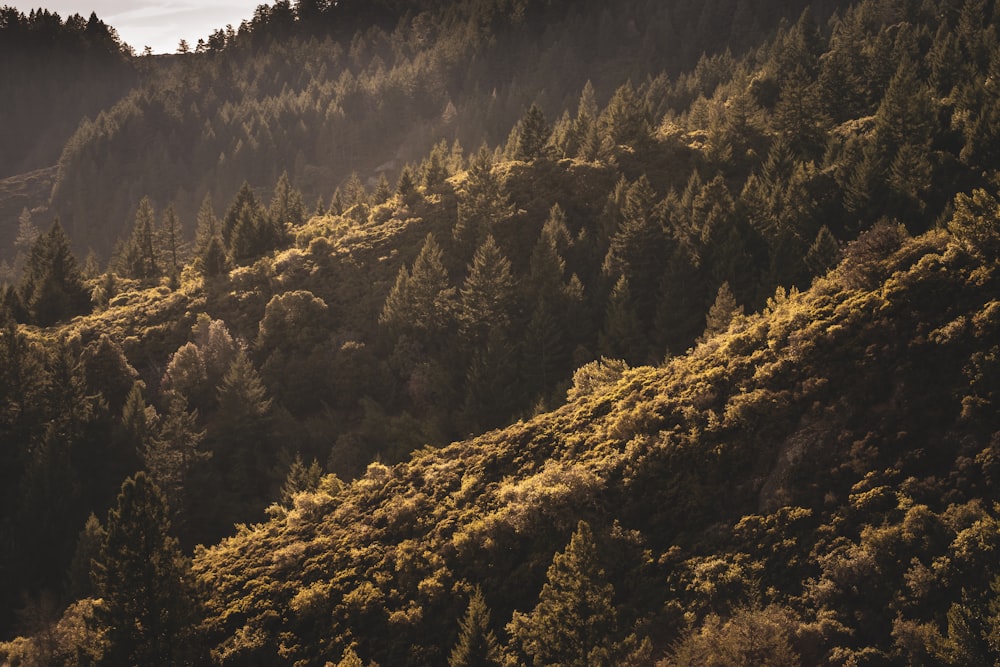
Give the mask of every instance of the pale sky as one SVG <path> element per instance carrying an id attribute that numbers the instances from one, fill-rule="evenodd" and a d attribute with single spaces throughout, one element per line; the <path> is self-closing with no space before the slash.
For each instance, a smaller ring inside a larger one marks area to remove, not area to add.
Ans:
<path id="1" fill-rule="evenodd" d="M 181 38 L 186 39 L 193 50 L 199 38 L 206 39 L 215 30 L 230 24 L 237 28 L 242 20 L 251 18 L 256 7 L 261 4 L 272 4 L 263 0 L 170 0 L 159 2 L 151 0 L 17 0 L 2 2 L 26 14 L 40 7 L 57 13 L 64 19 L 77 13 L 86 18 L 95 10 L 100 19 L 117 30 L 120 38 L 140 54 L 147 45 L 152 47 L 154 53 L 174 53 Z"/>

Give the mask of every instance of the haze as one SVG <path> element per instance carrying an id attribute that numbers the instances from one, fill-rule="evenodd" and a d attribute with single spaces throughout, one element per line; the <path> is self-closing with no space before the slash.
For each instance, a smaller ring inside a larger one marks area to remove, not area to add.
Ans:
<path id="1" fill-rule="evenodd" d="M 260 0 L 223 0 L 207 3 L 190 0 L 176 0 L 169 2 L 154 2 L 126 0 L 51 0 L 47 2 L 15 2 L 9 4 L 26 13 L 40 6 L 60 14 L 64 19 L 76 13 L 88 18 L 92 11 L 96 11 L 99 18 L 116 29 L 121 39 L 140 53 L 148 46 L 156 53 L 175 53 L 180 39 L 186 39 L 193 49 L 199 38 L 207 38 L 212 31 L 230 24 L 236 27 L 242 20 L 250 18 Z"/>

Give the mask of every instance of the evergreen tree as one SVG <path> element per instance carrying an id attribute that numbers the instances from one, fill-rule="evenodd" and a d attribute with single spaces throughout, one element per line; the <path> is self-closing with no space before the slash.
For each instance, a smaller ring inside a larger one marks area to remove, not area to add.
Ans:
<path id="1" fill-rule="evenodd" d="M 374 204 L 381 204 L 386 202 L 391 197 L 393 192 L 385 173 L 386 172 L 382 172 L 377 182 L 372 198 Z"/>
<path id="2" fill-rule="evenodd" d="M 501 666 L 499 645 L 494 633 L 490 628 L 490 613 L 480 590 L 477 586 L 473 592 L 465 615 L 461 622 L 459 639 L 449 655 L 448 667 L 497 667 Z"/>
<path id="3" fill-rule="evenodd" d="M 305 222 L 306 217 L 302 194 L 291 185 L 287 171 L 283 171 L 278 181 L 270 203 L 269 216 L 274 223 L 279 225 L 290 224 L 294 226 L 299 226 Z"/>
<path id="4" fill-rule="evenodd" d="M 30 212 L 27 208 L 23 208 L 18 219 L 18 229 L 14 244 L 15 253 L 14 268 L 15 275 L 19 273 L 24 268 L 24 263 L 41 231 L 34 223 Z"/>
<path id="5" fill-rule="evenodd" d="M 114 665 L 175 665 L 192 663 L 196 644 L 191 637 L 198 614 L 186 564 L 175 539 L 170 536 L 169 510 L 160 490 L 144 472 L 124 481 L 114 508 L 109 511 L 106 523 L 106 535 L 98 558 L 93 563 L 94 584 L 103 604 L 97 608 L 97 621 L 106 634 L 107 648 L 101 664 Z"/>
<path id="6" fill-rule="evenodd" d="M 67 575 L 67 593 L 70 599 L 76 600 L 92 596 L 96 593 L 91 575 L 92 561 L 99 558 L 102 546 L 106 538 L 106 532 L 100 521 L 95 514 L 91 513 L 79 534 L 75 550 Z"/>
<path id="7" fill-rule="evenodd" d="M 707 340 L 718 334 L 727 330 L 734 317 L 742 313 L 742 307 L 738 305 L 727 281 L 719 287 L 715 301 L 706 315 L 706 328 L 700 340 Z"/>
<path id="8" fill-rule="evenodd" d="M 424 186 L 429 190 L 431 190 L 443 182 L 447 177 L 447 171 L 444 164 L 445 158 L 444 154 L 447 149 L 446 145 L 438 143 L 432 148 L 427 158 L 422 166 L 423 182 Z"/>
<path id="9" fill-rule="evenodd" d="M 565 667 L 591 667 L 615 664 L 610 658 L 615 648 L 617 614 L 613 604 L 614 588 L 604 578 L 604 572 L 600 567 L 592 531 L 586 522 L 581 520 L 565 551 L 555 555 L 547 572 L 547 579 L 534 610 L 527 615 L 516 611 L 507 629 L 514 641 L 535 666 L 558 665 Z"/>
<path id="10" fill-rule="evenodd" d="M 295 495 L 304 492 L 317 490 L 323 477 L 323 470 L 315 458 L 309 466 L 305 465 L 300 455 L 296 453 L 296 457 L 289 469 L 284 484 L 281 489 L 279 502 L 286 507 L 293 507 Z"/>
<path id="11" fill-rule="evenodd" d="M 185 260 L 187 246 L 183 237 L 183 230 L 180 225 L 172 202 L 167 207 L 163 213 L 159 230 L 160 241 L 158 245 L 161 250 L 164 264 L 169 275 L 175 277 L 179 275 L 181 266 Z"/>
<path id="12" fill-rule="evenodd" d="M 447 327 L 453 316 L 456 292 L 450 284 L 446 269 L 443 264 L 443 252 L 432 234 L 428 234 L 420 252 L 409 271 L 404 266 L 400 270 L 397 280 L 386 299 L 378 322 L 397 332 L 412 332 L 425 339 L 431 339 Z"/>
<path id="13" fill-rule="evenodd" d="M 542 111 L 536 104 L 532 104 L 521 121 L 516 154 L 516 158 L 522 160 L 532 160 L 541 156 L 551 134 L 551 130 Z"/>
<path id="14" fill-rule="evenodd" d="M 461 299 L 459 313 L 460 330 L 468 342 L 473 344 L 484 341 L 491 331 L 505 332 L 511 323 L 514 303 L 514 281 L 511 271 L 510 261 L 504 257 L 492 236 L 488 236 L 476 252 L 464 285 L 461 290 Z"/>
<path id="15" fill-rule="evenodd" d="M 643 324 L 649 324 L 654 310 L 657 289 L 667 251 L 665 238 L 659 215 L 656 210 L 655 194 L 646 177 L 642 176 L 627 190 L 621 209 L 621 221 L 617 230 L 612 237 L 602 270 L 613 282 L 624 276 L 628 282 L 635 312 L 647 315 Z"/>
<path id="16" fill-rule="evenodd" d="M 120 261 L 119 269 L 122 275 L 146 281 L 151 281 L 159 277 L 159 263 L 157 253 L 158 248 L 155 239 L 155 213 L 150 199 L 147 195 L 141 200 L 136 213 L 131 235 L 124 248 Z"/>
<path id="17" fill-rule="evenodd" d="M 828 228 L 824 225 L 818 232 L 815 240 L 809 248 L 805 257 L 805 263 L 813 275 L 821 275 L 838 263 L 840 252 L 839 243 Z"/>
<path id="18" fill-rule="evenodd" d="M 257 370 L 243 351 L 238 350 L 218 388 L 218 409 L 213 426 L 208 432 L 206 447 L 212 454 L 211 472 L 215 490 L 209 497 L 214 498 L 211 512 L 206 514 L 207 523 L 219 529 L 255 515 L 265 507 L 279 481 L 276 477 L 278 453 L 272 440 L 272 402 Z M 205 493 L 205 489 L 199 489 L 199 493 Z"/>
<path id="19" fill-rule="evenodd" d="M 414 181 L 412 171 L 408 165 L 402 169 L 396 188 L 396 192 L 402 199 L 405 204 L 412 206 L 417 195 L 416 185 Z"/>
<path id="20" fill-rule="evenodd" d="M 204 198 L 197 214 L 196 230 L 194 252 L 197 257 L 202 258 L 213 238 L 221 235 L 221 230 L 219 221 L 215 213 L 212 201 L 211 194 L 207 193 Z"/>
<path id="21" fill-rule="evenodd" d="M 38 236 L 31 248 L 25 267 L 19 290 L 20 301 L 27 312 L 30 321 L 41 326 L 49 326 L 61 320 L 86 312 L 90 306 L 90 297 L 83 284 L 82 277 L 62 227 L 57 219 L 47 233 Z"/>
<path id="22" fill-rule="evenodd" d="M 459 203 L 458 219 L 453 230 L 453 237 L 461 253 L 467 258 L 485 242 L 487 236 L 491 235 L 495 226 L 513 216 L 514 210 L 500 178 L 494 173 L 492 155 L 484 144 L 473 160 L 469 170 L 464 193 L 460 196 Z"/>
<path id="23" fill-rule="evenodd" d="M 603 327 L 598 340 L 602 356 L 613 359 L 623 359 L 631 364 L 640 363 L 645 359 L 646 342 L 643 327 L 635 310 L 627 278 L 623 275 L 618 279 L 609 296 Z"/>
<path id="24" fill-rule="evenodd" d="M 166 394 L 167 410 L 158 420 L 156 432 L 149 439 L 141 453 L 144 467 L 162 491 L 174 513 L 175 525 L 178 519 L 186 519 L 184 502 L 191 469 L 201 461 L 207 460 L 211 455 L 201 447 L 207 433 L 197 426 L 198 415 L 197 410 L 189 411 L 186 405 L 187 401 L 180 393 L 171 391 Z"/>
<path id="25" fill-rule="evenodd" d="M 628 81 L 617 89 L 608 104 L 601 119 L 607 135 L 613 144 L 620 145 L 634 145 L 642 142 L 650 136 L 650 128 L 642 102 L 631 82 Z"/>
<path id="26" fill-rule="evenodd" d="M 240 189 L 228 208 L 225 216 L 222 221 L 221 230 L 222 239 L 226 247 L 232 248 L 234 243 L 233 238 L 242 218 L 247 218 L 251 220 L 260 215 L 261 207 L 248 182 L 244 181 Z"/>
<path id="27" fill-rule="evenodd" d="M 216 235 L 210 239 L 203 253 L 200 258 L 203 273 L 207 277 L 212 278 L 220 276 L 226 273 L 228 263 L 222 239 Z"/>

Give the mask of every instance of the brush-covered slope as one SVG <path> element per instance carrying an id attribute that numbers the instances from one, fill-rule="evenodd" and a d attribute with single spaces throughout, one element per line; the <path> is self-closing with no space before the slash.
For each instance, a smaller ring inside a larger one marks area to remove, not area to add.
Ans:
<path id="1" fill-rule="evenodd" d="M 530 612 L 538 602 L 553 554 L 564 549 L 580 518 L 592 526 L 603 574 L 613 586 L 618 621 L 612 643 L 632 632 L 653 641 L 648 663 L 664 656 L 671 641 L 676 665 L 697 649 L 722 651 L 732 624 L 755 614 L 759 627 L 782 628 L 772 638 L 810 664 L 908 664 L 921 655 L 949 656 L 976 637 L 960 637 L 952 617 L 984 603 L 1000 566 L 996 559 L 997 396 L 1000 268 L 997 264 L 997 202 L 980 193 L 976 202 L 961 197 L 951 229 L 908 239 L 897 226 L 878 226 L 852 245 L 844 264 L 803 293 L 777 294 L 762 314 L 736 318 L 728 330 L 658 368 L 624 369 L 607 361 L 579 370 L 569 404 L 549 414 L 443 448 L 423 450 L 396 467 L 373 464 L 362 478 L 344 487 L 329 477 L 263 524 L 242 528 L 237 535 L 197 554 L 194 567 L 208 597 L 205 628 L 222 664 L 317 664 L 339 660 L 347 647 L 382 664 L 444 664 L 472 587 L 479 586 L 493 612 L 494 628 L 511 654 L 529 662 L 539 646 L 524 640 L 526 616 L 503 630 L 514 611 Z"/>

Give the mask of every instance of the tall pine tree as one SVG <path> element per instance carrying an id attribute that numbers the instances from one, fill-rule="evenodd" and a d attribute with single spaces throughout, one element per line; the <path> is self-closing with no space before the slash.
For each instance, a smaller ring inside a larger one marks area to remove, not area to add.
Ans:
<path id="1" fill-rule="evenodd" d="M 97 592 L 103 602 L 96 619 L 106 634 L 108 645 L 101 664 L 110 665 L 174 665 L 195 663 L 193 652 L 197 642 L 190 641 L 198 615 L 198 608 L 189 577 L 188 568 L 175 539 L 170 536 L 169 510 L 160 490 L 144 472 L 123 482 L 115 507 L 108 514 L 105 539 L 98 559 L 93 562 L 93 577 Z"/>

